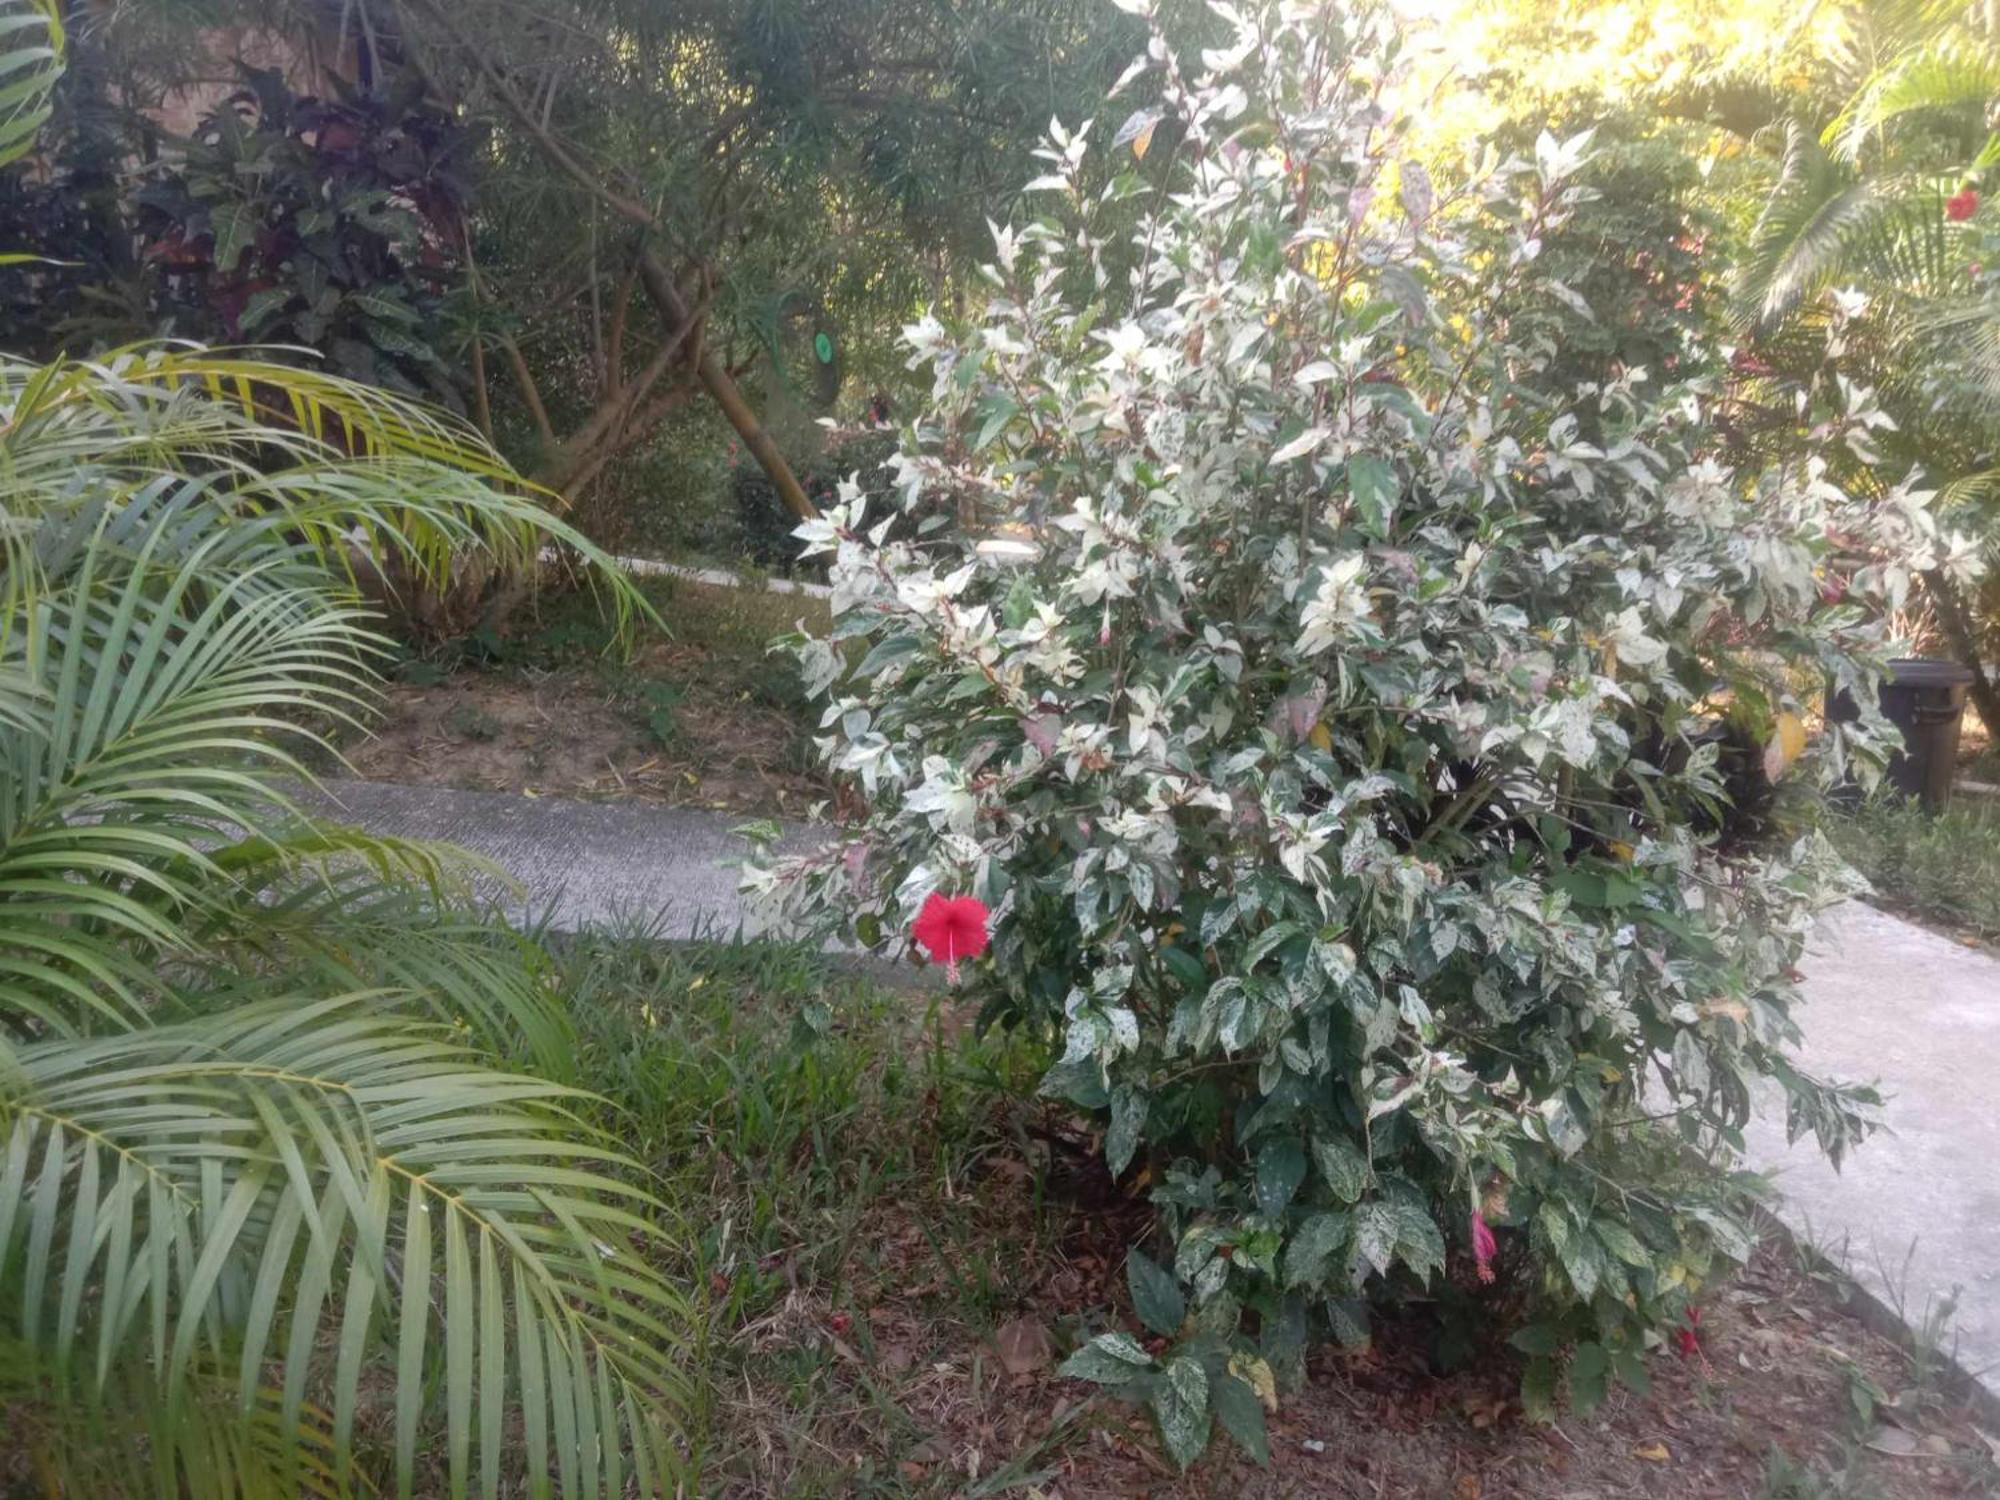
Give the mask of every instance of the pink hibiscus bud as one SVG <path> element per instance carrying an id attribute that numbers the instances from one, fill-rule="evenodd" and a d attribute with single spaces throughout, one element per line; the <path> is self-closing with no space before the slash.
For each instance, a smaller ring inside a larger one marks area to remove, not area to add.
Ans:
<path id="1" fill-rule="evenodd" d="M 1496 1278 L 1491 1264 L 1497 1253 L 1497 1241 L 1482 1212 L 1476 1208 L 1471 1214 L 1470 1227 L 1472 1248 L 1479 1280 L 1490 1285 Z"/>

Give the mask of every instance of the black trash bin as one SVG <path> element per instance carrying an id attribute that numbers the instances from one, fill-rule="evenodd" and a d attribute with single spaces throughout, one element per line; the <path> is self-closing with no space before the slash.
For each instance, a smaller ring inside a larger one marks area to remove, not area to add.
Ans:
<path id="1" fill-rule="evenodd" d="M 1900 659 L 1890 662 L 1890 677 L 1879 690 L 1882 713 L 1900 728 L 1906 751 L 1893 759 L 1888 772 L 1892 783 L 1906 794 L 1918 797 L 1932 813 L 1943 809 L 1950 797 L 1955 773 L 1961 726 L 1973 673 L 1959 663 L 1930 659 Z"/>

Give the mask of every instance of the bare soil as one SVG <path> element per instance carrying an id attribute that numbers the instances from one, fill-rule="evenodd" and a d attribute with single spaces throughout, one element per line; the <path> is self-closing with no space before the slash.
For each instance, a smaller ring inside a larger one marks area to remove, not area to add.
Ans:
<path id="1" fill-rule="evenodd" d="M 795 818 L 830 792 L 813 762 L 807 718 L 790 661 L 766 655 L 768 638 L 791 625 L 802 607 L 796 602 L 660 580 L 648 587 L 671 635 L 645 626 L 636 648 L 615 649 L 588 599 L 558 601 L 547 618 L 484 662 L 419 660 L 407 663 L 387 688 L 380 719 L 340 748 L 353 774 L 372 780 L 588 799 L 613 798 Z"/>

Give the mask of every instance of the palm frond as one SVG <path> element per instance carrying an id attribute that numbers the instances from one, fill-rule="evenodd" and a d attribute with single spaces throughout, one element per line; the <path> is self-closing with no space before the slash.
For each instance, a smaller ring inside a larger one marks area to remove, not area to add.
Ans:
<path id="1" fill-rule="evenodd" d="M 170 1407 L 147 1365 L 134 1361 L 112 1370 L 101 1389 L 84 1370 L 57 1370 L 45 1351 L 0 1341 L 0 1408 L 9 1414 L 8 1444 L 15 1458 L 24 1458 L 53 1493 L 121 1500 L 152 1494 L 185 1494 L 258 1500 L 338 1500 L 356 1493 L 332 1468 L 331 1416 L 308 1403 L 294 1428 L 282 1423 L 282 1393 L 267 1383 L 246 1412 L 238 1402 L 233 1371 L 209 1365 L 189 1372 L 183 1399 Z"/>
<path id="2" fill-rule="evenodd" d="M 188 1399 L 196 1372 L 220 1360 L 236 1369 L 238 1410 L 252 1412 L 267 1381 L 280 1389 L 280 1422 L 295 1429 L 315 1392 L 332 1414 L 332 1470 L 347 1475 L 373 1367 L 394 1368 L 391 1422 L 399 1492 L 414 1493 L 420 1439 L 441 1430 L 450 1492 L 476 1487 L 487 1496 L 518 1480 L 544 1495 L 556 1473 L 566 1494 L 650 1494 L 671 1488 L 675 1458 L 669 1433 L 686 1400 L 691 1308 L 648 1264 L 657 1204 L 629 1183 L 639 1172 L 567 1107 L 572 1091 L 523 1075 L 494 1072 L 431 1029 L 382 1010 L 386 996 L 344 996 L 310 1003 L 294 997 L 120 1037 L 42 1042 L 18 1050 L 19 1077 L 0 1098 L 0 1294 L 19 1299 L 19 1342 L 44 1354 L 59 1375 L 81 1367 L 101 1394 L 136 1361 L 155 1370 L 169 1409 Z M 444 1392 L 441 1413 L 424 1399 L 433 1380 Z"/>
<path id="3" fill-rule="evenodd" d="M 365 567 L 440 582 L 474 559 L 525 565 L 549 538 L 590 550 L 451 420 L 346 382 L 206 351 L 151 348 L 87 364 L 29 365 L 0 356 L 0 1153 L 0 1418 L 56 1409 L 49 1470 L 79 1493 L 342 1494 L 369 1481 L 355 1460 L 358 1425 L 392 1427 L 397 1487 L 413 1494 L 433 1434 L 444 1457 L 422 1490 L 624 1495 L 668 1486 L 685 1395 L 689 1308 L 646 1261 L 657 1205 L 633 1185 L 642 1173 L 578 1120 L 560 1083 L 480 1064 L 489 1055 L 563 1074 L 570 1050 L 540 946 L 489 921 L 479 906 L 479 863 L 432 846 L 339 830 L 302 818 L 285 789 L 325 727 L 366 713 L 382 641 L 356 582 Z M 79 1449 L 77 1415 L 103 1420 L 104 1443 Z M 143 1477 L 100 1466 L 121 1450 L 146 1459 Z"/>
<path id="4" fill-rule="evenodd" d="M 2000 55 L 1986 39 L 1953 32 L 1895 53 L 1885 65 L 1875 71 L 1822 135 L 1822 143 L 1843 161 L 1854 162 L 1895 122 L 1919 113 L 1948 128 L 1960 160 L 1969 155 L 1989 136 L 1984 117 L 1989 101 L 2000 94 Z"/>
<path id="5" fill-rule="evenodd" d="M 331 993 L 386 989 L 404 993 L 441 1023 L 465 1028 L 491 1052 L 505 1056 L 520 1052 L 542 1077 L 568 1078 L 573 1072 L 575 1037 L 551 991 L 556 967 L 545 949 L 480 907 L 473 879 L 507 884 L 498 868 L 454 848 L 308 822 L 277 835 L 248 839 L 213 852 L 212 861 L 231 880 L 232 895 L 192 929 L 197 944 L 240 979 L 214 981 L 199 1003 L 211 1007 L 263 996 L 278 982 Z"/>
<path id="6" fill-rule="evenodd" d="M 48 698 L 46 728 L 0 734 L 0 1023 L 25 1017 L 60 1033 L 88 1026 L 87 1016 L 130 1025 L 159 960 L 188 949 L 185 917 L 208 899 L 204 881 L 218 873 L 206 851 L 234 829 L 258 829 L 289 812 L 268 772 L 304 772 L 290 748 L 313 738 L 286 714 L 343 714 L 366 701 L 365 658 L 378 648 L 361 611 L 285 590 L 257 591 L 258 573 L 249 570 L 194 598 L 191 583 L 199 568 L 154 566 L 157 527 L 129 558 L 98 539 L 56 588 L 37 596 L 21 631 Z"/>
<path id="7" fill-rule="evenodd" d="M 348 573 L 358 552 L 386 575 L 392 562 L 421 586 L 444 588 L 469 557 L 504 570 L 532 569 L 551 540 L 589 562 L 591 583 L 603 588 L 622 629 L 635 611 L 652 613 L 609 556 L 551 510 L 560 499 L 522 480 L 474 429 L 450 416 L 380 389 L 316 371 L 187 346 L 149 344 L 122 349 L 94 360 L 39 365 L 0 355 L 0 456 L 8 465 L 9 508 L 17 517 L 87 506 L 109 485 L 123 495 L 167 475 L 199 480 L 213 504 L 240 520 L 281 528 L 298 524 L 317 561 Z"/>
<path id="8" fill-rule="evenodd" d="M 12 163 L 31 150 L 37 133 L 50 114 L 52 93 L 64 70 L 65 34 L 58 0 L 0 0 L 0 168 Z"/>
<path id="9" fill-rule="evenodd" d="M 1849 164 L 1831 158 L 1805 130 L 1792 127 L 1782 174 L 1758 221 L 1737 276 L 1735 294 L 1741 317 L 1752 324 L 1775 325 L 1829 286 L 1854 285 L 1876 294 L 1936 297 L 1967 285 L 1967 231 L 1947 217 L 1944 200 L 1955 188 L 1954 178 L 1913 174 L 1861 175 Z"/>

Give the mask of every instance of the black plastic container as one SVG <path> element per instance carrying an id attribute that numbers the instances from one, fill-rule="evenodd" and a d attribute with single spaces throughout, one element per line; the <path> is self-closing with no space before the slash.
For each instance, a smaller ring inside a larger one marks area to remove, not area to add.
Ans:
<path id="1" fill-rule="evenodd" d="M 1969 669 L 1954 662 L 1931 659 L 1896 659 L 1889 664 L 1890 675 L 1879 691 L 1880 710 L 1900 729 L 1906 749 L 1891 760 L 1889 775 L 1892 784 L 1909 796 L 1918 797 L 1932 813 L 1941 810 L 1950 800 L 1964 711 L 1973 674 Z M 1844 692 L 1828 703 L 1828 718 L 1837 721 L 1856 718 L 1851 701 Z"/>

